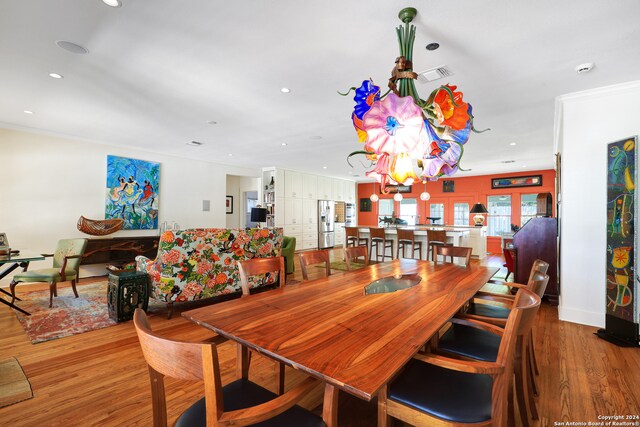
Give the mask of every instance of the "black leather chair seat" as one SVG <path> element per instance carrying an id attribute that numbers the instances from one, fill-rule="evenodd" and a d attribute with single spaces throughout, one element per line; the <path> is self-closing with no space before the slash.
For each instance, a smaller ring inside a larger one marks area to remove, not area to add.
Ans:
<path id="1" fill-rule="evenodd" d="M 232 411 L 258 405 L 269 401 L 279 396 L 248 380 L 240 379 L 229 384 L 223 388 L 224 411 Z M 326 426 L 322 418 L 296 405 L 278 416 L 263 422 L 256 424 L 252 426 L 267 427 L 295 426 L 304 427 L 324 427 Z M 191 427 L 206 426 L 206 416 L 205 399 L 202 398 L 186 410 L 178 419 L 175 425 L 177 427 Z"/>
<path id="2" fill-rule="evenodd" d="M 453 324 L 440 339 L 438 343 L 438 348 L 444 351 L 483 361 L 495 362 L 502 337 L 495 334 L 469 326 L 458 324 Z"/>
<path id="3" fill-rule="evenodd" d="M 510 311 L 509 309 L 501 306 L 490 305 L 490 304 L 475 303 L 471 304 L 466 312 L 468 314 L 473 314 L 488 317 L 505 319 L 508 318 Z"/>
<path id="4" fill-rule="evenodd" d="M 407 364 L 406 368 L 390 386 L 388 395 L 390 399 L 437 417 L 454 422 L 471 423 L 486 421 L 491 418 L 492 388 L 492 378 L 488 375 L 467 373 L 450 370 L 419 361 L 414 359 Z"/>

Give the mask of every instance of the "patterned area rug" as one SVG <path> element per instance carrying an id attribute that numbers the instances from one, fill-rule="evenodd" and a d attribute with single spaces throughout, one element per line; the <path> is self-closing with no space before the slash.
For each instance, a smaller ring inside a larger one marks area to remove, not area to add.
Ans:
<path id="1" fill-rule="evenodd" d="M 118 324 L 108 317 L 107 296 L 107 281 L 77 287 L 79 298 L 74 297 L 72 289 L 68 287 L 58 289 L 58 297 L 54 297 L 53 307 L 49 309 L 49 290 L 19 292 L 18 296 L 23 300 L 16 303 L 22 308 L 32 315 L 28 316 L 14 310 L 16 315 L 32 343 L 34 344 L 111 326 Z"/>
<path id="2" fill-rule="evenodd" d="M 33 397 L 31 386 L 18 360 L 14 357 L 0 361 L 0 408 L 29 399 Z"/>

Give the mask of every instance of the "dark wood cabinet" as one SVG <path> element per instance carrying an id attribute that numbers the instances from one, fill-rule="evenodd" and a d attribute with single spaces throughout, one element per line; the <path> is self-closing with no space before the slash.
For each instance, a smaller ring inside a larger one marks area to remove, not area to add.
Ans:
<path id="1" fill-rule="evenodd" d="M 159 236 L 134 236 L 132 237 L 94 238 L 88 239 L 88 243 L 83 257 L 81 263 L 82 265 L 93 264 L 122 264 L 134 261 L 135 257 L 139 255 L 143 255 L 154 260 L 158 252 Z"/>
<path id="2" fill-rule="evenodd" d="M 545 294 L 551 304 L 558 305 L 559 285 L 557 263 L 558 242 L 557 237 L 557 218 L 551 218 L 539 217 L 530 220 L 518 231 L 513 235 L 513 245 L 516 256 L 515 282 L 526 284 L 528 280 L 533 262 L 537 259 L 541 259 L 549 263 L 549 268 L 547 273 L 549 276 L 549 282 L 546 289 Z"/>

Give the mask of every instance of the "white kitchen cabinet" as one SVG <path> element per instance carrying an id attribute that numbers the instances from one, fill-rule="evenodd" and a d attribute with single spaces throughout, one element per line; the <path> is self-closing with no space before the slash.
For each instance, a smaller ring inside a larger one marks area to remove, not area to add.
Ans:
<path id="1" fill-rule="evenodd" d="M 469 227 L 469 237 L 468 246 L 472 248 L 472 256 L 482 259 L 486 257 L 487 249 L 487 241 L 486 237 L 487 233 L 487 229 L 486 225 L 481 227 Z"/>
<path id="2" fill-rule="evenodd" d="M 283 197 L 276 197 L 276 203 L 273 207 L 273 208 L 275 212 L 275 225 L 279 227 L 281 227 L 285 225 L 285 209 L 284 211 L 285 198 Z"/>
<path id="3" fill-rule="evenodd" d="M 345 243 L 345 234 L 344 223 L 336 223 L 334 227 L 334 233 L 335 239 L 334 244 L 337 245 L 335 246 L 340 245 L 344 247 Z"/>
<path id="4" fill-rule="evenodd" d="M 335 178 L 331 181 L 333 181 L 333 200 L 338 201 L 345 201 L 345 181 L 341 179 L 335 179 Z"/>
<path id="5" fill-rule="evenodd" d="M 286 198 L 285 196 L 284 201 L 284 211 L 285 225 L 302 225 L 303 221 L 303 203 L 302 199 Z"/>
<path id="6" fill-rule="evenodd" d="M 285 187 L 284 185 L 284 196 L 288 198 L 303 198 L 303 189 L 302 174 L 298 172 L 286 170 L 284 172 Z"/>
<path id="7" fill-rule="evenodd" d="M 318 216 L 318 203 L 316 199 L 303 199 L 303 225 L 313 224 L 317 230 Z"/>
<path id="8" fill-rule="evenodd" d="M 305 199 L 318 199 L 317 195 L 318 191 L 318 176 L 309 174 L 302 174 L 302 197 Z"/>
<path id="9" fill-rule="evenodd" d="M 353 181 L 345 181 L 345 202 L 350 203 L 355 203 L 357 199 L 357 193 L 356 195 L 357 188 L 356 183 Z"/>
<path id="10" fill-rule="evenodd" d="M 318 200 L 333 200 L 333 179 L 328 177 L 318 176 Z"/>

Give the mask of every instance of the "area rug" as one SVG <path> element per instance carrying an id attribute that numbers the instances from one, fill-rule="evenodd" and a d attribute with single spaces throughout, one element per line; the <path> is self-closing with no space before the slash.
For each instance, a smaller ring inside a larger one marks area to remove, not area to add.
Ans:
<path id="1" fill-rule="evenodd" d="M 29 339 L 34 344 L 111 326 L 118 324 L 108 316 L 107 297 L 107 282 L 103 281 L 77 287 L 80 298 L 75 298 L 70 287 L 58 288 L 58 296 L 53 299 L 53 307 L 49 309 L 49 290 L 19 292 L 20 299 L 19 306 L 32 314 L 28 316 L 14 310 Z"/>
<path id="2" fill-rule="evenodd" d="M 29 399 L 33 397 L 31 386 L 18 360 L 14 357 L 0 361 L 0 408 L 6 406 Z"/>

